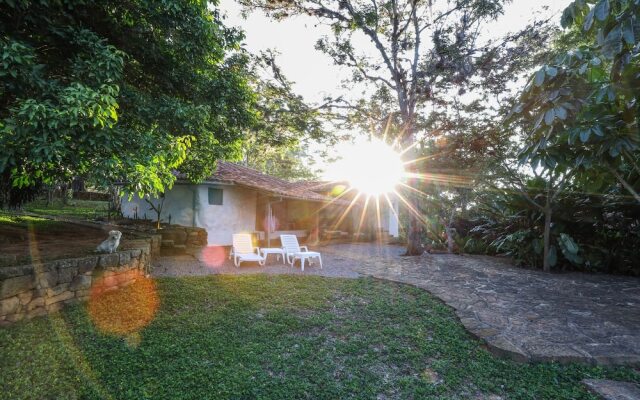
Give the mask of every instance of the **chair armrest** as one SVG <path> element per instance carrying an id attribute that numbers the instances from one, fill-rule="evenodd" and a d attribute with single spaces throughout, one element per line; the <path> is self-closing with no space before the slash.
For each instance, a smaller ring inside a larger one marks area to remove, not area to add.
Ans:
<path id="1" fill-rule="evenodd" d="M 303 250 L 307 252 L 309 251 L 308 246 L 304 245 L 306 246 L 300 246 L 300 247 L 301 250 L 305 249 Z"/>
<path id="2" fill-rule="evenodd" d="M 259 247 L 255 247 L 255 249 L 254 249 L 257 254 L 260 255 L 260 251 Z"/>

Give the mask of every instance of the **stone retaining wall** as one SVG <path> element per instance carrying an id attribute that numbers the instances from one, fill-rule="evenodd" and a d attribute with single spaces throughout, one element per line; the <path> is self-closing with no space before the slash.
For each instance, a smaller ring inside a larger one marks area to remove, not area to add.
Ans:
<path id="1" fill-rule="evenodd" d="M 159 235 L 145 240 L 139 240 L 140 244 L 137 249 L 120 251 L 112 254 L 94 255 L 80 258 L 59 260 L 29 265 L 0 268 L 0 326 L 7 325 L 17 321 L 43 315 L 60 310 L 66 304 L 87 300 L 92 292 L 109 290 L 128 285 L 149 272 L 153 250 L 159 251 Z"/>

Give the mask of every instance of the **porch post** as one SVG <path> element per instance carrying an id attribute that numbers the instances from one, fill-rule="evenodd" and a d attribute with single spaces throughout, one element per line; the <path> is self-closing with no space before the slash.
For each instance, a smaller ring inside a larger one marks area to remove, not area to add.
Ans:
<path id="1" fill-rule="evenodd" d="M 267 197 L 266 216 L 267 224 L 266 231 L 266 235 L 267 247 L 271 247 L 270 241 L 271 239 L 271 234 L 270 230 L 272 225 L 272 212 L 270 199 L 271 198 Z"/>
<path id="2" fill-rule="evenodd" d="M 315 221 L 316 241 L 316 245 L 320 243 L 320 214 L 321 208 L 319 208 L 316 210 Z"/>

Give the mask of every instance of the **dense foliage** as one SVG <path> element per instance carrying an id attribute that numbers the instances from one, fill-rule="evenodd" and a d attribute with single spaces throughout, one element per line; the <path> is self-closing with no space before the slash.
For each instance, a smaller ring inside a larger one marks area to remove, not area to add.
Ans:
<path id="1" fill-rule="evenodd" d="M 563 31 L 555 32 L 542 25 L 534 26 L 525 36 L 517 35 L 506 38 L 506 45 L 486 54 L 477 63 L 482 79 L 458 85 L 461 89 L 451 102 L 437 102 L 420 127 L 425 132 L 418 147 L 423 179 L 411 185 L 421 191 L 424 232 L 423 238 L 433 249 L 510 255 L 520 265 L 551 270 L 575 269 L 596 272 L 640 274 L 638 258 L 640 243 L 640 168 L 640 133 L 638 125 L 640 86 L 640 3 L 635 1 L 577 0 L 568 6 L 562 17 Z M 521 79 L 523 75 L 529 80 L 520 94 L 509 91 L 509 84 Z M 472 94 L 471 100 L 464 99 L 465 92 Z"/>
<path id="2" fill-rule="evenodd" d="M 174 178 L 172 172 L 177 166 L 194 181 L 212 174 L 217 158 L 239 158 L 242 133 L 255 117 L 250 105 L 254 98 L 247 81 L 246 57 L 237 52 L 242 35 L 238 30 L 225 28 L 209 1 L 97 1 L 83 0 L 19 1 L 1 0 L 0 5 L 0 167 L 4 191 L 3 202 L 20 203 L 20 199 L 6 199 L 7 187 L 32 187 L 57 181 L 68 181 L 73 177 L 88 177 L 98 184 L 125 182 L 129 190 L 137 192 L 157 192 L 172 184 Z"/>
<path id="3" fill-rule="evenodd" d="M 531 167 L 537 178 L 521 180 L 518 194 L 505 204 L 509 219 L 524 222 L 522 218 L 529 213 L 529 222 L 518 228 L 516 223 L 493 221 L 491 230 L 500 225 L 508 230 L 498 236 L 499 248 L 509 247 L 530 265 L 543 264 L 548 270 L 552 267 L 569 267 L 589 270 L 640 274 L 640 267 L 637 258 L 640 241 L 640 171 L 638 167 L 640 138 L 638 122 L 640 113 L 640 2 L 624 0 L 576 0 L 567 7 L 562 16 L 562 24 L 568 30 L 560 36 L 549 60 L 532 75 L 514 110 L 514 119 L 524 127 L 525 145 L 519 155 L 521 162 Z M 540 241 L 540 232 L 549 236 Z"/>
<path id="4" fill-rule="evenodd" d="M 318 108 L 309 106 L 302 97 L 293 91 L 293 84 L 285 77 L 276 61 L 277 54 L 273 51 L 266 51 L 252 57 L 251 79 L 252 87 L 256 94 L 255 108 L 257 117 L 242 147 L 244 163 L 248 166 L 268 174 L 289 180 L 309 179 L 316 178 L 316 172 L 312 168 L 309 145 L 331 141 L 335 136 L 322 127 Z"/>
<path id="5" fill-rule="evenodd" d="M 433 106 L 450 100 L 450 94 L 462 85 L 471 86 L 471 81 L 491 69 L 496 54 L 501 52 L 502 44 L 484 46 L 479 39 L 482 28 L 502 14 L 505 0 L 469 1 L 411 1 L 389 0 L 382 1 L 344 0 L 334 2 L 317 0 L 274 1 L 264 0 L 240 0 L 247 10 L 260 10 L 276 20 L 297 16 L 309 16 L 331 28 L 331 33 L 316 43 L 316 48 L 329 56 L 336 65 L 349 69 L 353 75 L 344 83 L 352 91 L 347 95 L 327 99 L 327 107 L 334 112 L 333 118 L 344 119 L 346 127 L 353 127 L 390 139 L 409 149 L 407 154 L 417 156 L 410 147 L 420 138 L 422 124 Z M 421 238 L 422 227 L 419 216 L 411 214 L 407 220 L 407 255 L 418 255 L 423 253 Z M 414 209 L 420 208 L 420 199 L 411 194 L 407 199 Z M 420 173 L 419 165 L 415 164 L 408 167 Z M 369 43 L 366 49 L 361 45 L 362 37 Z M 531 30 L 525 29 L 525 35 Z"/>

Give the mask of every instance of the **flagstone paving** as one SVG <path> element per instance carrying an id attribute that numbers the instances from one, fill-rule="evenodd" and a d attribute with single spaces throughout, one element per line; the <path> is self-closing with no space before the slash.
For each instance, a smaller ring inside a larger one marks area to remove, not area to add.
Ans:
<path id="1" fill-rule="evenodd" d="M 576 273 L 552 274 L 512 267 L 507 262 L 495 257 L 437 254 L 418 257 L 400 257 L 404 249 L 398 246 L 377 246 L 369 244 L 345 244 L 331 246 L 323 249 L 326 258 L 341 259 L 353 265 L 355 271 L 378 278 L 407 283 L 426 289 L 454 308 L 462 322 L 470 332 L 484 340 L 494 353 L 525 361 L 529 360 L 569 362 L 574 361 L 602 364 L 640 364 L 640 278 Z"/>
<path id="2" fill-rule="evenodd" d="M 604 400 L 636 400 L 640 399 L 640 386 L 636 384 L 628 382 L 623 382 L 608 380 L 589 379 L 583 380 L 583 384 L 587 386 L 587 388 L 595 394 L 599 396 Z"/>
<path id="3" fill-rule="evenodd" d="M 403 248 L 399 246 L 382 246 L 364 244 L 340 244 L 321 247 L 324 265 L 322 270 L 316 265 L 306 267 L 303 273 L 299 267 L 292 268 L 272 260 L 265 267 L 249 264 L 236 268 L 222 255 L 214 251 L 195 257 L 188 256 L 162 257 L 155 265 L 153 276 L 176 276 L 209 274 L 282 273 L 305 274 L 353 278 L 364 275 L 415 285 L 430 292 L 455 309 L 464 326 L 473 334 L 486 342 L 489 349 L 496 354 L 522 361 L 550 361 L 569 362 L 574 361 L 597 364 L 640 364 L 640 282 L 639 278 L 576 273 L 552 274 L 512 267 L 506 260 L 494 257 L 462 255 L 428 254 L 418 257 L 402 257 Z"/>

